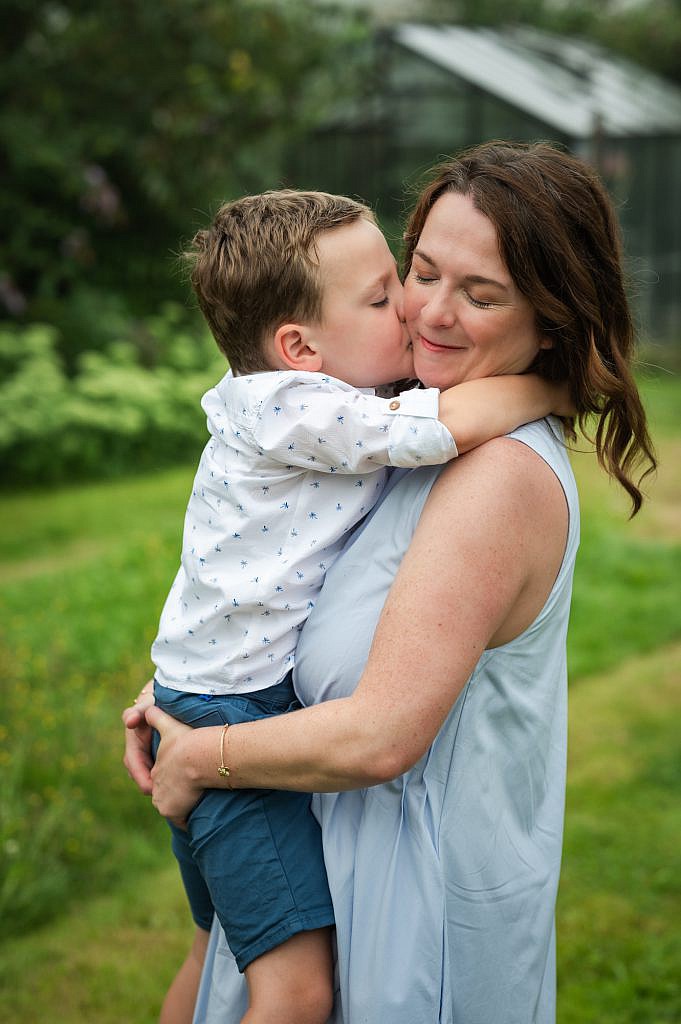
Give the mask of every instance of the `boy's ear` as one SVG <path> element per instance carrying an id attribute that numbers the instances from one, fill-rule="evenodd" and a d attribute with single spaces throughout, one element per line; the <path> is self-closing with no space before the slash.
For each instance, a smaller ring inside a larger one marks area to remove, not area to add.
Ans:
<path id="1" fill-rule="evenodd" d="M 322 365 L 322 356 L 309 330 L 305 325 L 291 324 L 284 324 L 277 329 L 273 341 L 276 360 L 291 369 L 313 372 L 320 372 Z"/>

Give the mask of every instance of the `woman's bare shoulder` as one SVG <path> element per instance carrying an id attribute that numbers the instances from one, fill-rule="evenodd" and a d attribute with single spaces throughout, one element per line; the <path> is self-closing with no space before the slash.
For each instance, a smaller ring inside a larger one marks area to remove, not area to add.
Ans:
<path id="1" fill-rule="evenodd" d="M 495 503 L 506 502 L 510 508 L 517 506 L 526 512 L 535 495 L 550 500 L 551 494 L 559 505 L 565 501 L 561 484 L 555 472 L 540 454 L 527 444 L 514 438 L 505 436 L 490 440 L 450 462 L 440 474 L 431 496 L 433 500 L 444 500 L 448 497 L 469 497 L 475 504 L 475 494 L 479 495 L 480 505 L 487 499 L 493 499 Z"/>

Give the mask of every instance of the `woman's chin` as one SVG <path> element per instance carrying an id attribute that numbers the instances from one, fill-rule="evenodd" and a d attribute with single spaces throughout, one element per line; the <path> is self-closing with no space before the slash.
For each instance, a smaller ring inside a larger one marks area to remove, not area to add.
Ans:
<path id="1" fill-rule="evenodd" d="M 461 377 L 441 367 L 420 366 L 422 367 L 415 367 L 415 376 L 425 388 L 436 388 L 442 391 L 461 383 Z"/>
<path id="2" fill-rule="evenodd" d="M 465 367 L 460 359 L 441 353 L 434 354 L 415 347 L 414 356 L 414 369 L 416 378 L 426 387 L 445 390 L 462 382 L 465 378 Z"/>

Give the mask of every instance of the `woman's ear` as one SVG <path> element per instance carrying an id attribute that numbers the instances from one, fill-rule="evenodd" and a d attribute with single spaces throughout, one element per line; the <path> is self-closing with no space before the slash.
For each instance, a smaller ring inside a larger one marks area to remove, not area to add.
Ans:
<path id="1" fill-rule="evenodd" d="M 305 325 L 289 324 L 284 324 L 277 329 L 273 342 L 276 360 L 291 369 L 313 372 L 320 372 L 322 365 L 322 356 L 309 330 Z"/>
<path id="2" fill-rule="evenodd" d="M 546 350 L 553 349 L 554 345 L 553 339 L 546 335 L 541 335 L 539 341 L 539 350 Z"/>

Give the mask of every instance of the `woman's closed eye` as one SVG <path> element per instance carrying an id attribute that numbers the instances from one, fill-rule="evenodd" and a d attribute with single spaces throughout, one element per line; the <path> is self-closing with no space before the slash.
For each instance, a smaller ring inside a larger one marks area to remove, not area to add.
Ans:
<path id="1" fill-rule="evenodd" d="M 371 303 L 372 308 L 381 308 L 387 306 L 389 302 L 389 298 L 386 294 L 381 300 Z"/>
<path id="2" fill-rule="evenodd" d="M 496 304 L 490 301 L 480 300 L 476 298 L 469 293 L 465 292 L 466 297 L 469 302 L 475 307 L 481 309 L 487 309 L 492 307 Z"/>

